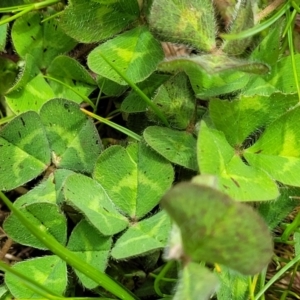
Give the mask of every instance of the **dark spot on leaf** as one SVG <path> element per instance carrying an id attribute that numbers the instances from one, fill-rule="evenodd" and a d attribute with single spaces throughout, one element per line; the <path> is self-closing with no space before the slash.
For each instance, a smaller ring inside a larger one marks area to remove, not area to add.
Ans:
<path id="1" fill-rule="evenodd" d="M 239 189 L 240 187 L 239 183 L 234 179 L 234 178 L 230 177 L 230 178 Z"/>
<path id="2" fill-rule="evenodd" d="M 254 153 L 257 154 L 258 154 L 262 152 L 264 150 L 259 150 Z"/>
<path id="3" fill-rule="evenodd" d="M 22 123 L 23 127 L 24 126 L 26 125 L 24 119 L 21 117 L 20 119 Z"/>
<path id="4" fill-rule="evenodd" d="M 72 79 L 72 82 L 75 86 L 76 84 L 76 80 Z"/>
<path id="5" fill-rule="evenodd" d="M 222 186 L 226 189 L 228 189 L 228 186 L 224 185 Z"/>
<path id="6" fill-rule="evenodd" d="M 65 103 L 64 102 L 64 107 L 65 109 L 69 109 L 69 104 Z"/>
<path id="7" fill-rule="evenodd" d="M 104 207 L 103 208 L 108 214 L 109 211 Z"/>
<path id="8" fill-rule="evenodd" d="M 30 28 L 31 24 L 28 22 L 27 23 L 27 24 Z"/>
<path id="9" fill-rule="evenodd" d="M 166 150 L 172 150 L 170 148 L 166 148 Z"/>
<path id="10" fill-rule="evenodd" d="M 44 53 L 49 49 L 45 48 L 43 49 L 43 53 Z"/>
<path id="11" fill-rule="evenodd" d="M 163 107 L 163 105 L 159 103 L 157 103 L 157 106 L 162 107 Z"/>
<path id="12" fill-rule="evenodd" d="M 31 38 L 35 41 L 36 40 L 32 35 Z"/>
<path id="13" fill-rule="evenodd" d="M 19 130 L 18 133 L 18 134 L 21 139 L 21 134 Z"/>
<path id="14" fill-rule="evenodd" d="M 115 61 L 116 60 L 112 60 L 113 64 Z"/>

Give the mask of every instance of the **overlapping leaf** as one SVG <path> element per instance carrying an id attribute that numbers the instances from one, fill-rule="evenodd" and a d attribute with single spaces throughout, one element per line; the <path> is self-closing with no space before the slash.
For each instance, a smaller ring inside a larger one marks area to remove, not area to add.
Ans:
<path id="1" fill-rule="evenodd" d="M 257 168 L 245 164 L 235 150 L 230 146 L 223 133 L 214 129 L 209 128 L 203 120 L 200 127 L 197 145 L 198 162 L 201 174 L 206 174 L 217 175 L 219 179 L 219 188 L 224 192 L 233 198 L 240 201 L 259 201 L 275 199 L 278 195 L 278 189 L 276 183 L 263 171 Z"/>
<path id="2" fill-rule="evenodd" d="M 249 135 L 256 132 L 269 124 L 292 107 L 297 104 L 298 100 L 297 94 L 288 96 L 277 93 L 267 97 L 258 95 L 249 97 L 242 96 L 237 100 L 230 101 L 214 99 L 210 101 L 209 106 L 210 116 L 217 130 L 219 130 L 223 132 L 228 142 L 233 146 L 241 145 Z"/>
<path id="3" fill-rule="evenodd" d="M 168 162 L 153 151 L 143 143 L 129 145 L 126 149 L 120 146 L 111 146 L 102 153 L 97 161 L 93 176 L 103 187 L 116 206 L 125 214 L 134 219 L 138 219 L 142 217 L 158 204 L 161 197 L 164 193 L 172 184 L 174 175 L 172 167 Z"/>
<path id="4" fill-rule="evenodd" d="M 182 72 L 172 77 L 162 85 L 160 87 L 157 92 L 152 101 L 155 103 L 166 117 L 169 123 L 172 128 L 181 129 L 186 129 L 190 123 L 194 120 L 195 116 L 194 114 L 195 110 L 195 98 L 193 92 L 189 83 L 188 77 Z M 154 112 L 149 108 L 148 113 L 149 119 L 157 123 L 160 121 Z"/>
<path id="5" fill-rule="evenodd" d="M 20 210 L 30 223 L 34 224 L 44 231 L 49 233 L 55 237 L 61 244 L 66 244 L 66 238 L 67 230 L 66 217 L 61 212 L 59 208 L 56 204 L 48 202 L 40 202 L 24 205 L 19 208 Z M 47 249 L 44 244 L 29 232 L 22 224 L 17 217 L 13 213 L 5 221 L 4 228 L 7 234 L 15 241 L 21 244 L 41 249 Z"/>
<path id="6" fill-rule="evenodd" d="M 83 66 L 78 62 L 74 59 L 67 56 L 60 55 L 55 58 L 50 65 L 47 70 L 47 75 L 55 78 L 61 81 L 69 87 L 67 87 L 55 81 L 49 80 L 50 85 L 55 94 L 56 97 L 60 97 L 81 103 L 84 99 L 78 95 L 88 96 L 96 87 L 96 84 L 93 78 Z"/>
<path id="7" fill-rule="evenodd" d="M 127 85 L 127 82 L 109 66 L 101 56 L 100 54 L 104 55 L 109 61 L 113 64 L 127 77 L 134 82 L 139 82 L 145 79 L 156 69 L 158 64 L 163 58 L 163 52 L 160 44 L 151 34 L 146 27 L 140 26 L 121 34 L 115 38 L 104 43 L 99 46 L 90 53 L 88 57 L 88 67 L 94 72 L 100 75 L 123 85 Z"/>
<path id="8" fill-rule="evenodd" d="M 67 247 L 70 251 L 76 252 L 77 256 L 88 264 L 92 265 L 99 270 L 103 272 L 105 271 L 112 242 L 112 238 L 102 236 L 94 227 L 90 225 L 87 221 L 83 220 L 78 223 L 71 233 Z M 75 270 L 75 272 L 84 286 L 89 289 L 97 288 L 97 283 L 90 279 L 85 275 Z"/>
<path id="9" fill-rule="evenodd" d="M 44 78 L 42 74 L 38 68 L 36 64 L 35 59 L 31 54 L 27 54 L 23 63 L 23 67 L 20 75 L 17 81 L 14 85 L 8 92 L 5 97 L 8 105 L 15 114 L 19 114 L 25 112 L 29 110 L 33 110 L 38 111 L 45 102 L 54 97 L 54 92 Z"/>
<path id="10" fill-rule="evenodd" d="M 16 263 L 11 267 L 27 276 L 30 276 L 33 280 L 41 285 L 46 287 L 51 290 L 58 295 L 63 295 L 66 289 L 68 281 L 67 278 L 67 268 L 66 263 L 57 256 L 46 256 L 32 259 Z M 25 285 L 20 284 L 20 283 L 13 274 L 7 273 L 5 276 L 5 283 L 8 287 L 10 291 L 15 298 L 30 299 L 41 299 L 41 296 L 30 289 Z"/>
<path id="11" fill-rule="evenodd" d="M 210 299 L 218 287 L 219 283 L 217 276 L 210 271 L 206 268 L 202 266 L 198 263 L 191 262 L 184 266 L 177 284 L 176 291 L 175 296 L 174 294 L 173 300 L 177 300 L 188 299 L 192 300 L 197 299 L 206 300 Z"/>
<path id="12" fill-rule="evenodd" d="M 0 131 L 0 190 L 10 190 L 23 184 L 31 180 L 36 177 L 47 168 L 50 163 L 50 153 L 48 140 L 40 118 L 37 113 L 30 111 L 15 118 Z"/>
<path id="13" fill-rule="evenodd" d="M 117 241 L 112 250 L 111 254 L 113 258 L 118 259 L 124 259 L 135 256 L 142 255 L 151 251 L 161 249 L 165 247 L 167 243 L 170 227 L 171 229 L 171 224 L 169 216 L 163 211 L 162 211 L 150 217 L 135 224 L 132 224 L 129 228 Z"/>
<path id="14" fill-rule="evenodd" d="M 223 264 L 244 274 L 255 274 L 261 271 L 268 263 L 273 253 L 272 239 L 267 226 L 259 215 L 251 207 L 233 200 L 224 194 L 209 187 L 191 183 L 180 183 L 168 192 L 163 198 L 161 203 L 171 217 L 180 228 L 182 241 L 183 250 L 186 256 L 195 261 L 201 260 L 206 262 Z"/>
<path id="15" fill-rule="evenodd" d="M 53 162 L 57 167 L 69 169 L 76 171 L 91 173 L 97 158 L 103 148 L 98 134 L 92 120 L 88 119 L 85 114 L 80 111 L 79 107 L 76 103 L 62 99 L 54 99 L 46 103 L 42 108 L 40 112 L 41 119 L 46 131 L 47 137 L 49 141 Z"/>
<path id="16" fill-rule="evenodd" d="M 300 171 L 300 131 L 298 130 L 298 126 L 300 115 L 300 108 L 296 107 L 283 115 L 268 126 L 258 141 L 251 147 L 245 150 L 244 157 L 248 160 L 249 164 L 267 172 L 273 179 L 285 184 L 300 187 L 300 179 L 298 175 Z"/>
<path id="17" fill-rule="evenodd" d="M 20 57 L 25 58 L 26 54 L 31 54 L 34 58 L 37 65 L 41 68 L 46 68 L 57 55 L 70 51 L 76 44 L 76 42 L 62 31 L 60 24 L 56 18 L 52 18 L 43 23 L 41 22 L 43 17 L 39 12 L 29 12 L 16 20 L 13 25 L 11 34 L 14 46 Z"/>
<path id="18" fill-rule="evenodd" d="M 173 130 L 172 129 L 156 126 L 150 126 L 146 128 L 143 134 L 146 142 L 156 151 L 168 160 L 174 163 L 193 170 L 197 170 L 196 145 L 196 140 L 193 135 L 186 132 Z"/>
<path id="19" fill-rule="evenodd" d="M 64 195 L 67 203 L 84 214 L 89 223 L 90 223 L 100 232 L 104 235 L 109 236 L 117 233 L 125 229 L 128 225 L 128 220 L 122 215 L 118 211 L 111 198 L 107 194 L 103 187 L 96 181 L 88 177 L 78 174 L 69 176 L 64 185 Z"/>

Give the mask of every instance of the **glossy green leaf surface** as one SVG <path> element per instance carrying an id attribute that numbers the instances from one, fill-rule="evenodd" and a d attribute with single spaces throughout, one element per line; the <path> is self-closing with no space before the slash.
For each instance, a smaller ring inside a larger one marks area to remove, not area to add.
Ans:
<path id="1" fill-rule="evenodd" d="M 88 264 L 92 265 L 99 270 L 103 272 L 105 271 L 107 264 L 109 253 L 111 247 L 112 241 L 111 237 L 105 237 L 100 234 L 98 230 L 97 230 L 86 221 L 82 219 L 76 226 L 73 230 L 69 239 L 67 247 L 70 250 L 76 253 L 77 256 Z M 90 289 L 96 288 L 99 285 L 93 281 L 83 274 L 75 270 L 75 272 L 83 285 L 87 288 Z"/>
<path id="2" fill-rule="evenodd" d="M 195 261 L 203 260 L 207 262 L 223 264 L 244 274 L 255 274 L 261 271 L 268 263 L 273 253 L 273 246 L 272 239 L 267 226 L 259 215 L 251 207 L 233 200 L 226 195 L 209 187 L 191 183 L 179 183 L 164 196 L 161 203 L 171 217 L 180 228 L 184 253 L 190 258 Z"/>
<path id="3" fill-rule="evenodd" d="M 189 45 L 198 49 L 199 50 L 209 52 L 215 48 L 215 34 L 216 30 L 212 3 L 208 0 L 199 1 L 193 0 L 154 0 L 151 7 L 149 22 L 151 29 L 161 40 Z"/>
<path id="4" fill-rule="evenodd" d="M 57 167 L 69 169 L 76 171 L 91 173 L 98 155 L 99 155 L 102 149 L 102 144 L 93 122 L 79 109 L 79 105 L 73 102 L 58 98 L 47 102 L 42 108 L 40 112 L 41 120 L 44 125 L 49 142 L 51 151 L 52 161 Z"/>
<path id="5" fill-rule="evenodd" d="M 54 256 L 46 256 L 32 259 L 16 263 L 13 268 L 27 276 L 30 274 L 30 277 L 40 284 L 46 287 L 59 295 L 63 295 L 66 289 L 68 281 L 67 280 L 67 267 L 65 262 L 58 257 L 53 255 Z M 15 276 L 8 273 L 5 276 L 5 283 L 8 287 L 10 291 L 15 298 L 30 299 L 40 299 L 41 296 L 32 291 L 25 285 L 21 284 L 17 281 Z"/>
<path id="6" fill-rule="evenodd" d="M 128 225 L 128 221 L 124 216 L 120 214 L 112 201 L 107 194 L 103 187 L 96 181 L 88 177 L 78 174 L 68 177 L 64 185 L 64 195 L 67 203 L 83 214 L 90 224 L 91 224 L 100 232 L 104 235 L 109 236 L 117 233 L 125 229 Z"/>
<path id="7" fill-rule="evenodd" d="M 29 111 L 15 118 L 9 123 L 1 129 L 0 134 L 0 190 L 10 190 L 23 184 L 36 177 L 47 168 L 50 163 L 50 157 L 49 144 L 39 116 L 36 112 Z"/>
<path id="8" fill-rule="evenodd" d="M 146 27 L 141 26 L 125 32 L 95 48 L 88 56 L 88 67 L 94 72 L 104 77 L 123 85 L 127 85 L 126 81 L 110 67 L 100 55 L 101 53 L 103 55 L 112 63 L 126 76 L 132 81 L 136 83 L 145 79 L 156 69 L 158 64 L 163 58 L 163 52 L 160 44 L 151 34 Z"/>
<path id="9" fill-rule="evenodd" d="M 157 154 L 143 143 L 134 143 L 129 145 L 126 149 L 120 146 L 112 146 L 105 150 L 98 158 L 93 174 L 93 178 L 99 182 L 105 190 L 107 194 L 121 211 L 125 214 L 134 219 L 138 219 L 142 217 L 158 204 L 159 200 L 166 190 L 170 188 L 174 177 L 174 173 L 171 164 Z"/>
<path id="10" fill-rule="evenodd" d="M 116 259 L 124 259 L 140 255 L 144 255 L 151 251 L 164 248 L 166 246 L 171 225 L 170 219 L 168 215 L 163 211 L 162 211 L 154 215 L 137 223 L 131 225 L 125 233 L 118 239 L 113 248 L 111 252 L 112 257 Z"/>
<path id="11" fill-rule="evenodd" d="M 202 120 L 197 143 L 197 151 L 199 167 L 201 174 L 217 175 L 219 180 L 219 186 L 220 190 L 229 195 L 234 199 L 241 201 L 259 201 L 275 199 L 279 195 L 276 183 L 263 171 L 254 167 L 246 165 L 233 147 L 228 142 L 222 132 L 208 127 L 208 125 Z"/>
<path id="12" fill-rule="evenodd" d="M 178 131 L 163 127 L 155 126 L 150 126 L 145 129 L 144 134 L 143 133 L 146 143 L 161 155 L 171 162 L 193 170 L 197 170 L 196 144 L 196 140 L 192 134 L 182 131 Z"/>

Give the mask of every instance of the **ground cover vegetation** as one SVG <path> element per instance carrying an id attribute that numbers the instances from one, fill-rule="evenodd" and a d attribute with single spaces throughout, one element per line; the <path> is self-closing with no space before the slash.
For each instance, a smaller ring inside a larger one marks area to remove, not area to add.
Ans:
<path id="1" fill-rule="evenodd" d="M 0 4 L 0 112 L 0 196 L 2 200 L 2 246 L 0 267 L 5 273 L 0 289 L 0 299 L 203 299 L 299 299 L 297 280 L 300 257 L 299 215 L 297 211 L 300 194 L 300 92 L 298 75 L 300 71 L 298 6 L 297 1 L 139 0 L 80 0 L 60 1 L 2 0 Z"/>

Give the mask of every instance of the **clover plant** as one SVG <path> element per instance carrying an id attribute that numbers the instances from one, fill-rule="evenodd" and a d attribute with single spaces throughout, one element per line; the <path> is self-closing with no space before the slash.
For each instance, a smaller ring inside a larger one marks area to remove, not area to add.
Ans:
<path id="1" fill-rule="evenodd" d="M 0 197 L 12 213 L 3 222 L 3 231 L 16 243 L 40 250 L 38 255 L 9 266 L 1 262 L 0 268 L 6 271 L 0 295 L 1 299 L 23 298 L 74 299 L 84 296 L 94 299 L 233 299 L 258 299 L 277 278 L 279 273 L 265 285 L 265 271 L 273 255 L 273 237 L 271 231 L 296 207 L 300 189 L 300 133 L 298 124 L 300 119 L 298 75 L 300 71 L 300 56 L 293 48 L 293 26 L 299 7 L 293 0 L 273 7 L 270 15 L 263 16 L 265 1 L 229 0 L 226 8 L 219 1 L 199 0 L 82 0 L 9 1 L 2 0 L 0 6 L 0 83 L 1 105 L 0 134 Z M 286 242 L 292 235 L 299 244 L 298 215 L 284 232 L 279 241 Z M 162 44 L 183 45 L 186 54 L 166 57 Z M 286 269 L 295 265 L 299 259 L 299 249 L 295 247 L 296 257 Z M 25 192 L 15 196 L 21 186 Z"/>

